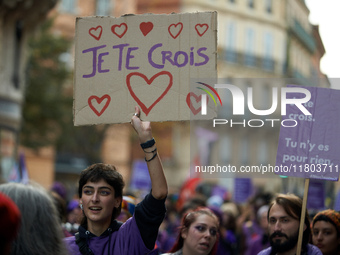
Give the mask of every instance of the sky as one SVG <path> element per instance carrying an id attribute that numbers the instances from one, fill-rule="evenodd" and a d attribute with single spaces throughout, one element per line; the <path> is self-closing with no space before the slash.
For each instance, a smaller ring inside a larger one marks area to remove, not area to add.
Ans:
<path id="1" fill-rule="evenodd" d="M 340 89 L 340 0 L 305 0 L 306 3 L 310 11 L 309 19 L 311 23 L 315 25 L 319 25 L 319 30 L 326 52 L 321 61 L 321 71 L 327 75 L 331 82 L 331 87 L 335 89 Z"/>

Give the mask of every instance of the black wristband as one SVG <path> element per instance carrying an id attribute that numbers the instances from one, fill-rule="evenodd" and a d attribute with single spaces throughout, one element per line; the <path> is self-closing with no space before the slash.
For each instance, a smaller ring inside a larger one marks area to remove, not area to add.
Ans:
<path id="1" fill-rule="evenodd" d="M 140 146 L 143 148 L 141 149 L 146 149 L 152 147 L 155 143 L 155 141 L 153 137 L 152 139 L 146 142 L 140 144 Z"/>
<path id="2" fill-rule="evenodd" d="M 148 162 L 152 161 L 157 155 L 157 151 L 156 151 L 153 156 L 149 159 L 147 160 L 145 156 L 145 161 Z"/>

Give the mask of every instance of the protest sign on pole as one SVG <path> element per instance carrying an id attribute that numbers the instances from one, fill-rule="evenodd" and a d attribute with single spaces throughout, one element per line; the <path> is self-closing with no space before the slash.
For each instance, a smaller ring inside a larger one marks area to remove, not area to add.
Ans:
<path id="1" fill-rule="evenodd" d="M 192 113 L 198 109 L 201 97 L 190 91 L 190 83 L 192 78 L 217 78 L 217 12 L 198 12 L 196 13 L 126 15 L 118 18 L 110 17 L 82 17 L 76 19 L 74 93 L 74 125 L 87 125 L 105 123 L 120 123 L 129 122 L 137 104 L 141 109 L 141 118 L 148 121 L 189 120 Z M 214 110 L 213 102 L 208 102 L 208 107 Z"/>
<path id="2" fill-rule="evenodd" d="M 282 120 L 295 120 L 297 125 L 281 126 L 276 161 L 276 166 L 280 167 L 281 171 L 276 172 L 283 176 L 287 176 L 316 179 L 337 181 L 339 177 L 340 157 L 339 159 L 340 147 L 340 137 L 338 129 L 340 125 L 340 90 L 315 87 L 302 87 L 310 91 L 311 99 L 303 105 L 312 115 L 305 115 L 294 105 L 287 105 L 286 114 Z M 286 98 L 301 98 L 302 93 L 288 93 Z"/>
<path id="3" fill-rule="evenodd" d="M 303 200 L 297 249 L 297 255 L 301 254 L 302 241 L 304 229 L 304 225 L 310 179 L 328 180 L 337 181 L 339 178 L 339 172 L 340 160 L 338 156 L 340 151 L 340 137 L 337 130 L 340 123 L 340 91 L 326 88 L 312 87 L 302 87 L 309 91 L 311 96 L 309 101 L 303 104 L 310 114 L 303 114 L 296 105 L 287 105 L 286 114 L 282 120 L 294 120 L 295 125 L 287 126 L 281 126 L 276 161 L 276 165 L 281 170 L 275 173 L 283 176 L 300 177 L 305 179 L 304 193 Z M 291 93 L 287 95 L 288 99 L 302 98 L 306 96 L 299 93 Z"/>

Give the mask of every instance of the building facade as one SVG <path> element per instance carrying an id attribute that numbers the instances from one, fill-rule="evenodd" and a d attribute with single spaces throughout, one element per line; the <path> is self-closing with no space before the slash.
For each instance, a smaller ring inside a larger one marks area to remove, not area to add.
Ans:
<path id="1" fill-rule="evenodd" d="M 253 87 L 254 97 L 254 106 L 265 109 L 270 107 L 273 87 L 285 86 L 287 77 L 290 82 L 308 86 L 318 86 L 329 87 L 328 79 L 320 70 L 320 61 L 325 51 L 317 28 L 312 26 L 308 20 L 309 11 L 303 0 L 176 0 L 166 1 L 156 0 L 150 1 L 142 0 L 60 0 L 54 9 L 48 14 L 55 19 L 54 32 L 72 39 L 75 34 L 75 23 L 76 17 L 89 16 L 119 16 L 129 13 L 162 13 L 208 11 L 218 11 L 218 75 L 221 82 L 235 84 L 244 90 L 248 87 Z M 275 165 L 276 153 L 278 142 L 279 126 L 253 130 L 238 128 L 222 128 L 217 130 L 218 139 L 209 144 L 211 150 L 210 163 L 218 162 L 238 166 L 268 164 Z M 192 140 L 197 141 L 189 122 L 178 123 L 154 124 L 155 138 L 159 137 L 163 144 L 160 150 L 164 164 L 166 174 L 170 187 L 178 188 L 188 176 L 188 171 L 195 155 L 189 153 L 194 148 L 198 148 L 197 144 L 190 144 Z M 139 142 L 132 139 L 131 129 L 129 125 L 112 126 L 107 131 L 106 138 L 102 146 L 102 158 L 104 162 L 115 164 L 122 172 L 127 181 L 131 177 L 131 161 L 143 157 L 136 148 Z M 62 168 L 55 164 L 56 180 L 68 180 L 69 185 L 73 186 L 83 165 L 78 164 L 78 168 L 72 168 L 72 164 L 69 163 Z M 225 104 L 220 108 L 218 113 L 221 118 L 231 119 L 232 100 L 231 95 L 223 91 L 219 91 Z M 285 184 L 278 178 L 266 185 L 267 180 L 259 178 L 255 184 L 263 186 L 268 190 L 275 191 Z M 238 176 L 231 175 L 226 178 L 219 178 L 220 182 L 233 189 L 233 179 Z M 69 55 L 70 67 L 73 63 L 73 49 L 70 49 Z M 276 111 L 272 118 L 280 118 L 280 112 Z"/>
<path id="2" fill-rule="evenodd" d="M 21 1 L 13 0 L 0 2 L 0 78 L 1 82 L 0 87 L 0 173 L 1 179 L 7 180 L 16 161 L 19 141 L 18 135 L 20 131 L 21 123 L 21 114 L 25 96 L 26 76 L 25 76 L 27 57 L 27 41 L 29 37 L 33 33 L 35 29 L 48 13 L 55 5 L 57 1 L 55 0 L 40 1 L 36 0 L 27 0 Z"/>

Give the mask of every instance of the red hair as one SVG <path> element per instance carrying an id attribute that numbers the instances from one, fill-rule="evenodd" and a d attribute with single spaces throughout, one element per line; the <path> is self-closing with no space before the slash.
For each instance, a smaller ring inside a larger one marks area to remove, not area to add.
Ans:
<path id="1" fill-rule="evenodd" d="M 188 229 L 191 225 L 196 220 L 199 215 L 207 215 L 215 219 L 217 223 L 217 227 L 219 227 L 219 222 L 218 218 L 214 213 L 213 211 L 206 207 L 198 207 L 198 208 L 191 212 L 185 214 L 182 220 L 181 224 L 179 228 L 179 233 L 173 246 L 169 252 L 170 253 L 176 252 L 182 248 L 184 243 L 184 240 L 181 234 L 183 230 Z M 219 235 L 217 230 L 216 240 L 214 245 L 212 249 L 208 255 L 212 255 L 216 254 L 218 243 Z"/>

